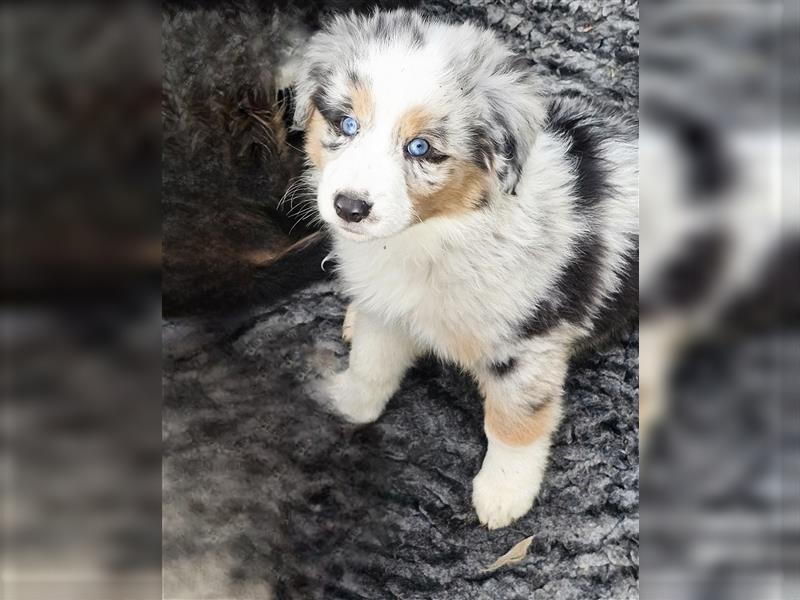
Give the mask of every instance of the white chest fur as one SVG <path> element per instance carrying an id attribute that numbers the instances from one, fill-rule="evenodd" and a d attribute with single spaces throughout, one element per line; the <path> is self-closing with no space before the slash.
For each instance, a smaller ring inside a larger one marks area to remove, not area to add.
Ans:
<path id="1" fill-rule="evenodd" d="M 489 207 L 462 215 L 432 219 L 414 226 L 391 238 L 366 242 L 353 242 L 337 236 L 335 251 L 340 263 L 340 275 L 346 290 L 357 306 L 388 322 L 400 325 L 424 348 L 433 351 L 442 357 L 469 366 L 482 358 L 502 354 L 515 334 L 515 327 L 547 297 L 565 266 L 580 249 L 576 245 L 590 225 L 576 212 L 570 190 L 571 174 L 564 156 L 563 142 L 549 135 L 539 135 L 515 196 L 496 196 Z"/>
<path id="2" fill-rule="evenodd" d="M 535 247 L 530 238 L 520 239 L 513 227 L 491 226 L 474 218 L 457 223 L 424 223 L 388 240 L 358 243 L 337 239 L 336 253 L 340 262 L 340 275 L 347 291 L 359 308 L 389 322 L 402 326 L 419 345 L 445 358 L 468 366 L 497 351 L 511 334 L 515 323 L 532 307 L 551 281 L 551 274 L 557 272 L 557 265 L 535 260 Z M 547 245 L 547 235 L 540 242 Z M 549 251 L 548 256 L 559 256 Z"/>

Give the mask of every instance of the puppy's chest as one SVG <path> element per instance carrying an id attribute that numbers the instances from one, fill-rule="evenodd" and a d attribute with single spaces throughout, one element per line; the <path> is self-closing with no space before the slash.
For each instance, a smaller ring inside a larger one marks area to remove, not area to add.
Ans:
<path id="1" fill-rule="evenodd" d="M 458 254 L 437 257 L 388 253 L 379 259 L 355 258 L 343 261 L 342 274 L 357 303 L 389 321 L 400 325 L 423 346 L 446 358 L 466 365 L 473 364 L 488 352 L 494 339 L 500 334 L 493 308 L 504 306 L 504 290 L 491 276 L 490 265 L 481 265 Z"/>

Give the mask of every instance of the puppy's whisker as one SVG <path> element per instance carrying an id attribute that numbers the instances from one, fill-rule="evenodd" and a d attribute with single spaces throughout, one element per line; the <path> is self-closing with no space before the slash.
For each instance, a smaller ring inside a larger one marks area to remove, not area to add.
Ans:
<path id="1" fill-rule="evenodd" d="M 283 196 L 276 206 L 279 208 L 288 200 L 291 207 L 291 202 L 293 201 L 295 192 L 302 189 L 303 186 L 309 185 L 303 176 L 299 176 L 291 179 Z"/>

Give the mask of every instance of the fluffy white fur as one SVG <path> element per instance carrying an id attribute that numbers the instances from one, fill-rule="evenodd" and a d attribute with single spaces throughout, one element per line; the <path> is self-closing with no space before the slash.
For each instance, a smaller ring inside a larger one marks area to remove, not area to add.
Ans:
<path id="1" fill-rule="evenodd" d="M 605 195 L 587 209 L 575 196 L 579 165 L 570 151 L 575 142 L 560 131 L 548 130 L 546 100 L 538 94 L 534 80 L 512 61 L 512 55 L 491 33 L 469 25 L 430 24 L 416 14 L 400 12 L 360 17 L 340 17 L 311 41 L 297 89 L 297 122 L 305 126 L 314 108 L 315 96 L 324 92 L 326 104 L 347 106 L 348 78 L 353 71 L 367 84 L 373 104 L 373 119 L 354 139 L 336 139 L 335 122 L 324 135 L 337 141 L 319 164 L 310 164 L 309 179 L 317 190 L 318 212 L 331 229 L 340 278 L 353 303 L 349 322 L 352 341 L 349 368 L 331 379 L 327 390 L 337 411 L 355 423 L 377 420 L 410 365 L 421 352 L 431 352 L 472 372 L 486 397 L 488 452 L 474 483 L 473 500 L 480 521 L 491 528 L 505 526 L 528 511 L 538 492 L 545 470 L 552 432 L 560 419 L 563 382 L 573 345 L 593 333 L 595 316 L 614 299 L 629 271 L 638 228 L 636 145 L 631 137 L 596 139 L 607 183 Z M 488 181 L 486 204 L 474 209 L 449 212 L 423 221 L 416 218 L 409 190 L 424 181 L 432 191 L 453 175 L 451 163 L 475 150 L 474 126 L 479 125 L 491 152 L 482 165 Z M 437 143 L 449 159 L 432 165 L 410 165 L 396 134 L 397 121 L 411 108 L 421 106 L 444 121 L 447 132 Z M 373 205 L 369 218 L 359 223 L 344 223 L 332 209 L 335 195 L 349 189 L 367 195 Z M 567 298 L 582 285 L 580 271 L 569 286 L 570 268 L 601 247 L 586 277 L 594 282 L 587 297 Z M 549 310 L 555 321 L 530 334 L 521 324 Z M 582 307 L 580 319 L 568 315 L 563 307 L 571 302 Z M 575 112 L 590 110 L 576 102 Z"/>
<path id="2" fill-rule="evenodd" d="M 527 446 L 510 446 L 497 439 L 487 432 L 488 446 L 481 470 L 473 481 L 472 501 L 480 521 L 491 529 L 505 526 L 528 512 L 539 490 L 545 470 L 550 448 L 549 439 L 542 438 Z"/>

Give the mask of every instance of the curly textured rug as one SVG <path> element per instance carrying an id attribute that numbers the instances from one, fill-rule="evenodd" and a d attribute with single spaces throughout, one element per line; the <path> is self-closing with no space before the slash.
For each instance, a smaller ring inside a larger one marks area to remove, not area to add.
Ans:
<path id="1" fill-rule="evenodd" d="M 304 384 L 319 371 L 346 358 L 346 349 L 339 336 L 346 303 L 331 284 L 317 284 L 276 306 L 243 319 L 210 323 L 167 323 L 164 329 L 165 398 L 164 403 L 165 443 L 164 451 L 165 585 L 183 597 L 199 595 L 253 597 L 254 589 L 271 590 L 280 598 L 637 598 L 638 530 L 637 337 L 574 365 L 567 385 L 566 420 L 556 439 L 550 470 L 535 509 L 511 527 L 492 532 L 480 527 L 470 503 L 471 482 L 485 451 L 480 400 L 475 384 L 454 369 L 427 360 L 413 370 L 379 422 L 365 427 L 353 427 L 321 411 L 307 395 Z M 525 561 L 485 575 L 482 569 L 530 534 L 535 538 Z"/>
<path id="2" fill-rule="evenodd" d="M 480 527 L 470 503 L 471 484 L 485 449 L 480 398 L 473 382 L 455 369 L 427 359 L 411 372 L 379 422 L 365 427 L 350 426 L 320 410 L 304 391 L 321 370 L 342 362 L 347 352 L 340 336 L 346 301 L 331 282 L 308 287 L 279 303 L 235 318 L 166 320 L 163 329 L 164 409 L 164 595 L 168 598 L 454 598 L 628 599 L 638 597 L 638 338 L 635 332 L 605 351 L 592 354 L 573 364 L 566 389 L 566 418 L 557 435 L 549 471 L 534 509 L 514 525 L 494 532 Z M 575 89 L 630 111 L 636 110 L 638 82 L 638 2 L 551 1 L 531 8 L 520 2 L 470 0 L 423 2 L 422 7 L 432 14 L 468 18 L 491 25 L 514 47 L 534 60 L 537 71 L 556 89 Z M 528 535 L 534 540 L 524 560 L 489 572 L 484 569 Z"/>

